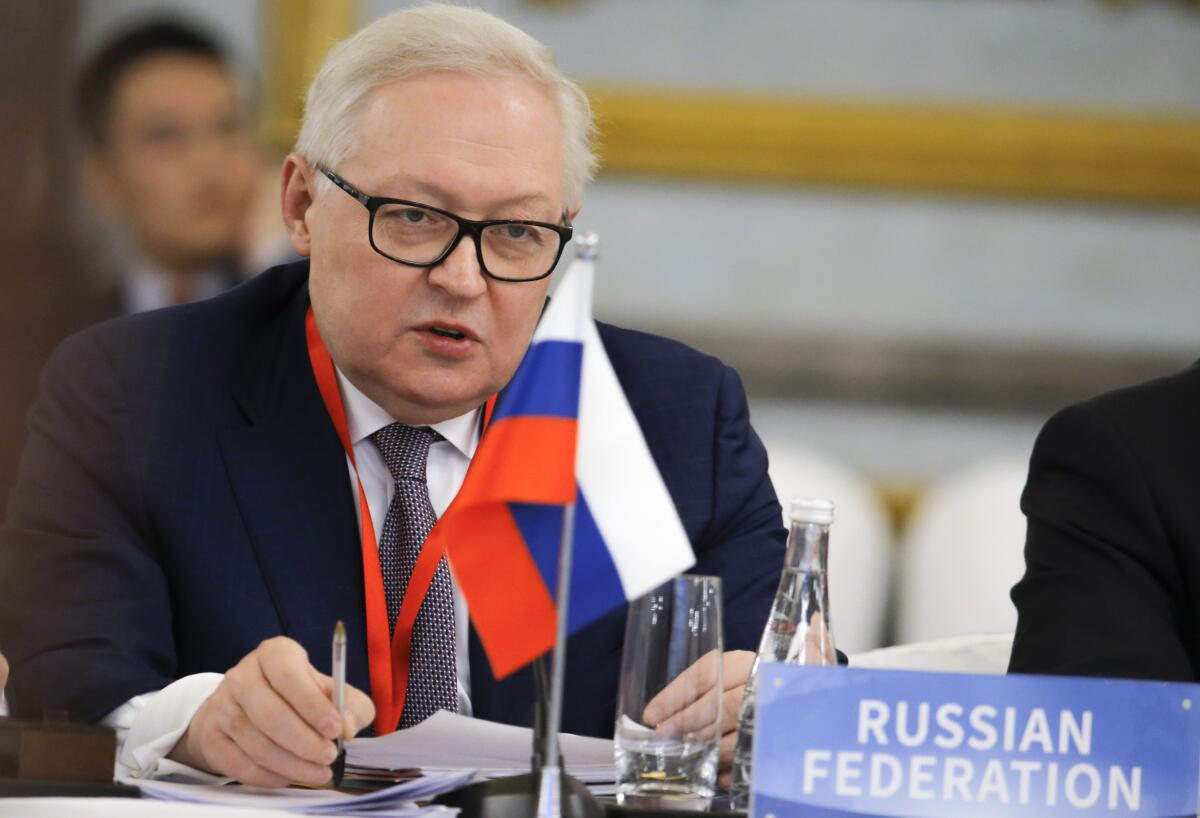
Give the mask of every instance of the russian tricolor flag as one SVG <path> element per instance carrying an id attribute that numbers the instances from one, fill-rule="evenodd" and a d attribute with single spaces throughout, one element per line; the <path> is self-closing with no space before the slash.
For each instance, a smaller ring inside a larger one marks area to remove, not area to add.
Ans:
<path id="1" fill-rule="evenodd" d="M 695 563 L 686 533 L 605 352 L 591 314 L 593 262 L 579 258 L 572 263 L 541 320 L 524 359 L 499 399 L 459 493 L 429 535 L 446 548 L 454 576 L 466 599 L 472 619 L 497 677 L 506 676 L 554 647 L 556 615 L 554 603 L 564 504 L 576 501 L 568 627 L 571 634 L 616 607 L 643 594 Z"/>

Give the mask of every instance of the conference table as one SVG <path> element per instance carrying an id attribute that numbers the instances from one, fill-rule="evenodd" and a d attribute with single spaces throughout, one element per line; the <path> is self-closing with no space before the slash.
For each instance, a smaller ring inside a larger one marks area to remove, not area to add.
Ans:
<path id="1" fill-rule="evenodd" d="M 0 798 L 0 818 L 107 818 L 119 816 L 123 818 L 249 818 L 277 818 L 297 814 L 276 810 L 206 805 L 130 798 L 78 798 L 48 797 L 44 798 Z M 714 817 L 740 818 L 746 813 L 730 811 L 687 810 L 626 806 L 611 802 L 606 804 L 606 816 L 613 818 L 663 818 L 701 812 Z"/>
<path id="2" fill-rule="evenodd" d="M 68 797 L 49 795 L 41 797 L 5 797 L 16 788 L 0 779 L 0 818 L 108 818 L 116 816 L 135 818 L 277 818 L 297 813 L 267 808 L 237 807 L 179 802 L 170 802 L 147 798 L 104 796 L 104 785 L 67 785 L 47 783 L 41 791 L 49 793 L 57 789 L 74 789 L 79 795 Z M 600 798 L 607 818 L 663 818 L 700 813 L 719 818 L 742 818 L 746 813 L 730 809 L 727 798 L 681 800 L 675 799 L 635 798 L 619 804 L 614 798 Z M 461 815 L 468 818 L 468 813 L 464 811 Z M 389 813 L 380 813 L 381 818 Z"/>

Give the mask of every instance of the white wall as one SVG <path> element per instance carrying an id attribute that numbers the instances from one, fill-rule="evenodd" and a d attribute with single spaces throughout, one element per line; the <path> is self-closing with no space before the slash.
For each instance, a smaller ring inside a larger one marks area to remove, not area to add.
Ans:
<path id="1" fill-rule="evenodd" d="M 1200 213 L 1165 213 L 972 200 L 943 200 L 675 184 L 608 181 L 596 184 L 577 223 L 600 232 L 603 258 L 597 276 L 597 308 L 603 315 L 641 325 L 683 330 L 702 320 L 709 331 L 756 332 L 779 339 L 825 334 L 880 340 L 935 339 L 1032 346 L 1068 343 L 1121 350 L 1136 347 L 1200 350 Z"/>
<path id="2" fill-rule="evenodd" d="M 82 55 L 87 53 L 118 31 L 147 17 L 175 16 L 202 26 L 223 39 L 240 65 L 253 74 L 257 74 L 261 61 L 259 50 L 262 37 L 261 4 L 256 0 L 81 0 L 78 38 Z"/>
<path id="3" fill-rule="evenodd" d="M 1143 2 L 1124 12 L 1105 10 L 1097 0 L 777 0 L 579 0 L 567 9 L 549 10 L 518 0 L 477 0 L 471 4 L 498 14 L 550 45 L 569 74 L 585 79 L 852 96 L 1063 103 L 1088 106 L 1174 110 L 1200 104 L 1200 15 L 1174 8 L 1168 2 Z M 363 14 L 368 20 L 411 3 L 392 0 L 362 0 Z"/>

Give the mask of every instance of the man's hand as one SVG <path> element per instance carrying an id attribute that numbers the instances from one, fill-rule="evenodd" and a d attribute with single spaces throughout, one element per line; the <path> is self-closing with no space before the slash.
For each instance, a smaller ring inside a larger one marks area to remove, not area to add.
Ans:
<path id="1" fill-rule="evenodd" d="M 9 671 L 9 667 L 7 662 L 2 653 L 0 655 L 0 693 L 3 693 Z"/>
<path id="2" fill-rule="evenodd" d="M 367 695 L 347 685 L 344 723 L 332 705 L 332 678 L 313 669 L 303 648 L 291 639 L 279 637 L 265 641 L 226 674 L 223 681 L 197 712 L 168 757 L 183 764 L 234 778 L 247 784 L 276 787 L 295 782 L 317 786 L 329 781 L 336 752 L 333 740 L 339 736 L 348 740 L 374 719 L 374 706 Z"/>
<path id="3" fill-rule="evenodd" d="M 679 737 L 686 733 L 703 735 L 711 729 L 714 698 L 719 696 L 721 705 L 718 786 L 726 788 L 730 785 L 733 752 L 742 697 L 755 659 L 755 653 L 748 651 L 730 651 L 720 656 L 722 682 L 720 691 L 716 687 L 717 655 L 715 651 L 700 659 L 664 688 L 647 706 L 643 714 L 643 722 L 656 728 L 656 732 Z"/>

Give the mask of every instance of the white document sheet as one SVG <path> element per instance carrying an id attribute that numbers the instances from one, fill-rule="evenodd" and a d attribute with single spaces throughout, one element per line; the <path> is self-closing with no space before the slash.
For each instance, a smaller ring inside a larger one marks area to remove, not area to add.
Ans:
<path id="1" fill-rule="evenodd" d="M 354 739 L 347 744 L 347 767 L 396 770 L 414 768 L 425 771 L 476 770 L 490 778 L 529 772 L 533 733 L 530 729 L 476 719 L 440 710 L 419 725 L 380 737 Z M 567 773 L 586 783 L 616 780 L 612 740 L 561 734 L 560 746 Z"/>

